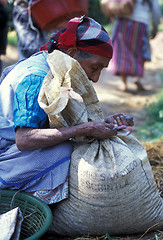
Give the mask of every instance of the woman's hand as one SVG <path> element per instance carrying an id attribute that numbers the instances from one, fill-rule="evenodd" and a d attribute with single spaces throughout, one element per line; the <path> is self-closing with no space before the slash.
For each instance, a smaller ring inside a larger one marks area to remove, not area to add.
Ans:
<path id="1" fill-rule="evenodd" d="M 133 126 L 134 124 L 133 117 L 126 116 L 124 113 L 116 113 L 118 114 L 114 114 L 109 116 L 105 118 L 105 122 L 107 123 L 111 123 L 115 125 L 122 126 L 120 125 Z"/>
<path id="2" fill-rule="evenodd" d="M 117 130 L 113 130 L 113 128 L 117 126 L 117 125 L 110 123 L 108 123 L 104 121 L 94 121 L 87 123 L 88 125 L 88 130 L 86 135 L 89 137 L 93 137 L 94 138 L 103 140 L 109 138 L 110 136 L 114 136 L 117 135 Z"/>

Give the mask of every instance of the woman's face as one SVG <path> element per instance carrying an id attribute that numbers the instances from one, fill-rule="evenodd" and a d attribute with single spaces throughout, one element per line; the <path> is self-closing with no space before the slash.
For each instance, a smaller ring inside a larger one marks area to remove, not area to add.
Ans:
<path id="1" fill-rule="evenodd" d="M 97 55 L 92 56 L 94 57 L 84 60 L 79 60 L 77 59 L 81 65 L 82 67 L 85 71 L 90 81 L 94 82 L 94 83 L 98 82 L 100 75 L 102 70 L 107 67 L 110 61 L 110 58 L 105 57 Z"/>
<path id="2" fill-rule="evenodd" d="M 110 61 L 110 58 L 101 56 L 99 55 L 92 55 L 94 56 L 88 59 L 82 59 L 78 58 L 77 49 L 72 47 L 67 50 L 67 54 L 69 55 L 78 61 L 86 73 L 90 81 L 94 82 L 94 83 L 98 82 L 100 75 L 102 70 L 107 67 Z"/>

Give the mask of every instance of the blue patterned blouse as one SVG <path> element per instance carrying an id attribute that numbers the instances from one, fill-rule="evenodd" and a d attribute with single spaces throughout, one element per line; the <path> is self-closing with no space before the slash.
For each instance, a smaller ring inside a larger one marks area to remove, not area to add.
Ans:
<path id="1" fill-rule="evenodd" d="M 38 74 L 31 74 L 25 77 L 18 85 L 15 92 L 14 101 L 13 113 L 14 121 L 14 125 L 15 129 L 18 127 L 20 127 L 43 128 L 48 126 L 48 119 L 47 115 L 42 108 L 41 109 L 38 103 L 38 95 L 44 78 L 46 74 L 44 71 L 39 71 Z"/>

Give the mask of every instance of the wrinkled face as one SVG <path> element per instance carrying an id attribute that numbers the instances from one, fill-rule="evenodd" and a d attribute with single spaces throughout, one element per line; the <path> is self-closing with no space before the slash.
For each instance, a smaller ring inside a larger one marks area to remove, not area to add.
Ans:
<path id="1" fill-rule="evenodd" d="M 77 60 L 80 64 L 86 73 L 90 81 L 94 82 L 94 83 L 98 82 L 100 75 L 102 70 L 107 67 L 111 59 L 110 58 L 98 55 L 93 55 L 92 53 L 92 56 L 87 58 L 82 58 L 78 56 L 78 50 L 74 47 L 72 47 L 67 50 L 67 54 Z"/>
<path id="2" fill-rule="evenodd" d="M 100 75 L 102 70 L 107 67 L 110 61 L 110 58 L 105 57 L 97 55 L 94 55 L 94 56 L 88 59 L 85 59 L 83 60 L 75 58 L 78 60 L 82 67 L 85 71 L 89 79 L 90 80 L 95 83 L 98 82 Z"/>

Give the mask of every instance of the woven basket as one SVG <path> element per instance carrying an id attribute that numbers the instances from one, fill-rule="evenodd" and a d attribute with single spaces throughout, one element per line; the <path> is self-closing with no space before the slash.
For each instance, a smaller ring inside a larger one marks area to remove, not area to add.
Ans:
<path id="1" fill-rule="evenodd" d="M 32 4 L 31 7 L 31 13 L 32 17 L 36 22 L 39 26 L 42 29 L 46 31 L 51 31 L 55 29 L 61 28 L 66 26 L 67 23 L 71 18 L 76 17 L 80 17 L 83 15 L 87 15 L 88 11 L 88 0 L 38 0 Z"/>
<path id="2" fill-rule="evenodd" d="M 52 223 L 52 214 L 50 208 L 45 203 L 33 196 L 23 192 L 19 192 L 12 190 L 0 190 L 0 214 L 6 213 L 8 211 L 16 207 L 19 207 L 24 217 L 26 216 L 23 221 L 21 227 L 21 229 L 20 240 L 24 239 L 33 240 L 39 239 L 48 229 L 49 228 L 51 223 Z"/>

